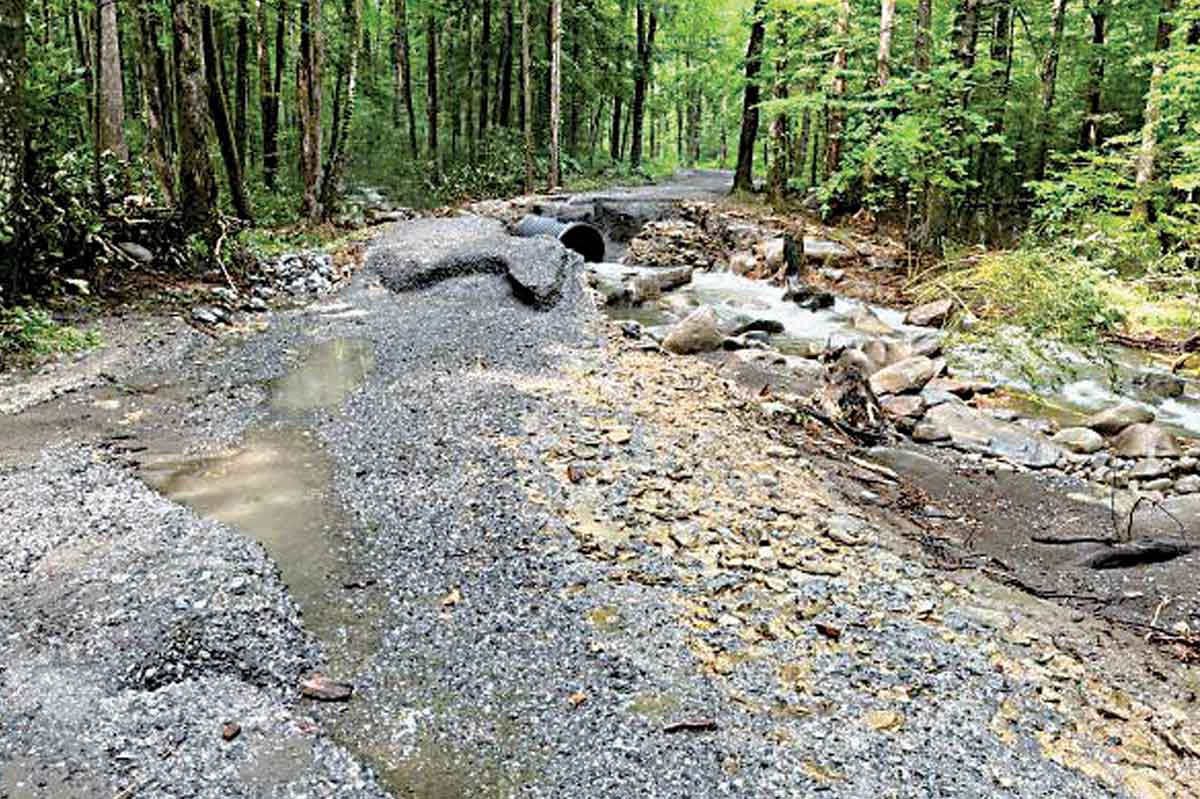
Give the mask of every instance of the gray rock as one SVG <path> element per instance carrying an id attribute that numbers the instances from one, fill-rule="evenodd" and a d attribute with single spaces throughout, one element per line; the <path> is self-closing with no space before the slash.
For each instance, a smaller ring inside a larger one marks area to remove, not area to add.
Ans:
<path id="1" fill-rule="evenodd" d="M 1144 458 L 1139 460 L 1131 471 L 1129 477 L 1141 480 L 1158 478 L 1170 474 L 1171 470 L 1171 465 L 1165 461 L 1154 457 Z"/>
<path id="2" fill-rule="evenodd" d="M 681 355 L 711 351 L 720 348 L 725 337 L 719 327 L 719 319 L 714 309 L 708 305 L 698 309 L 673 327 L 662 343 L 664 348 L 670 352 Z"/>
<path id="3" fill-rule="evenodd" d="M 1185 391 L 1185 382 L 1175 375 L 1157 372 L 1147 372 L 1134 377 L 1134 383 L 1140 390 L 1141 394 L 1148 398 L 1154 399 L 1171 398 L 1179 398 Z"/>
<path id="4" fill-rule="evenodd" d="M 1016 464 L 1032 468 L 1047 468 L 1055 465 L 1063 458 L 1063 451 L 1040 435 L 1029 433 L 1016 425 L 1001 422 L 982 412 L 962 404 L 945 403 L 930 409 L 917 430 L 928 424 L 929 434 L 948 437 L 954 447 L 969 452 L 975 452 L 1002 458 Z"/>
<path id="5" fill-rule="evenodd" d="M 193 320 L 202 324 L 213 325 L 219 324 L 225 321 L 226 317 L 223 311 L 218 308 L 203 306 L 192 309 L 191 316 Z"/>
<path id="6" fill-rule="evenodd" d="M 1113 451 L 1117 456 L 1129 458 L 1177 458 L 1182 456 L 1183 452 L 1175 436 L 1155 424 L 1137 423 L 1125 427 L 1113 442 Z"/>
<path id="7" fill-rule="evenodd" d="M 925 411 L 925 403 L 919 395 L 904 395 L 900 396 L 886 396 L 880 399 L 880 405 L 885 414 L 895 420 L 910 419 L 914 420 L 920 417 Z"/>
<path id="8" fill-rule="evenodd" d="M 875 372 L 870 378 L 871 389 L 878 395 L 897 394 L 921 390 L 936 373 L 937 362 L 923 356 L 912 356 Z"/>
<path id="9" fill-rule="evenodd" d="M 929 327 L 941 327 L 947 320 L 953 308 L 953 301 L 949 298 L 937 300 L 915 307 L 908 312 L 905 318 L 906 324 Z"/>
<path id="10" fill-rule="evenodd" d="M 895 330 L 884 322 L 879 317 L 870 307 L 863 305 L 856 309 L 851 316 L 851 325 L 855 330 L 873 335 L 887 335 L 895 333 Z"/>
<path id="11" fill-rule="evenodd" d="M 134 242 L 121 242 L 116 245 L 121 251 L 131 258 L 139 263 L 145 264 L 153 261 L 155 256 L 149 249 L 144 246 Z"/>
<path id="12" fill-rule="evenodd" d="M 1142 488 L 1147 491 L 1157 491 L 1159 492 L 1168 490 L 1173 487 L 1173 481 L 1168 477 L 1163 477 L 1151 480 L 1143 484 Z"/>
<path id="13" fill-rule="evenodd" d="M 1053 442 L 1074 453 L 1093 454 L 1104 448 L 1104 439 L 1100 434 L 1088 428 L 1076 427 L 1063 429 L 1052 437 Z"/>
<path id="14" fill-rule="evenodd" d="M 827 263 L 849 259 L 853 259 L 856 255 L 850 249 L 836 242 L 825 240 L 805 237 L 803 244 L 803 255 L 807 260 Z"/>
<path id="15" fill-rule="evenodd" d="M 1155 417 L 1153 412 L 1138 404 L 1128 402 L 1095 414 L 1088 419 L 1085 426 L 1104 435 L 1115 435 L 1131 425 L 1148 423 L 1153 421 Z"/>
<path id="16" fill-rule="evenodd" d="M 1200 475 L 1188 475 L 1177 480 L 1174 485 L 1174 490 L 1181 494 L 1189 494 L 1200 493 Z"/>

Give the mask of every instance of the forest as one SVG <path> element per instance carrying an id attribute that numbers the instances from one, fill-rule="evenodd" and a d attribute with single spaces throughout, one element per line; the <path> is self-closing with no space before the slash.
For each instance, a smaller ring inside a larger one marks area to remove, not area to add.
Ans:
<path id="1" fill-rule="evenodd" d="M 153 242 L 180 271 L 232 255 L 242 230 L 354 224 L 343 198 L 357 187 L 381 187 L 399 203 L 423 208 L 591 181 L 598 185 L 643 180 L 691 166 L 736 168 L 734 191 L 780 208 L 886 227 L 922 256 L 952 257 L 966 247 L 1003 248 L 1002 270 L 1060 270 L 1066 283 L 1105 274 L 1138 275 L 1152 291 L 1194 298 L 1197 282 L 1193 251 L 1200 234 L 1200 0 L 587 0 L 177 0 L 1 0 L 0 10 L 0 305 L 136 265 L 115 242 Z"/>

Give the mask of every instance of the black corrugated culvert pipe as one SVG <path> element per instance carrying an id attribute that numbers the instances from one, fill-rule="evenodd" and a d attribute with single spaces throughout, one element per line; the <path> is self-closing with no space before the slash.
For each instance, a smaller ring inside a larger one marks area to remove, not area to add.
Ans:
<path id="1" fill-rule="evenodd" d="M 600 262 L 604 260 L 605 250 L 604 238 L 600 231 L 591 225 L 583 222 L 561 222 L 551 217 L 527 215 L 517 225 L 515 234 L 520 237 L 550 236 L 555 238 L 567 248 L 580 254 L 586 262 Z"/>

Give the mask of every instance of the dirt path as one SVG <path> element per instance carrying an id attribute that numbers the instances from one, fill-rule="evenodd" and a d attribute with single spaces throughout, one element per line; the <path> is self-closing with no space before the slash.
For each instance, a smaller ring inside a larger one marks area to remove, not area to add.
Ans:
<path id="1" fill-rule="evenodd" d="M 6 440 L 21 441 L 0 472 L 4 497 L 0 667 L 0 796 L 142 795 L 551 796 L 776 796 L 1196 796 L 1200 750 L 1192 668 L 1142 649 L 1130 660 L 1127 640 L 969 570 L 938 570 L 913 521 L 862 496 L 888 478 L 832 455 L 845 445 L 819 427 L 774 418 L 720 363 L 648 352 L 609 325 L 582 292 L 577 265 L 554 247 L 510 241 L 486 221 L 465 219 L 398 224 L 373 245 L 367 267 L 335 301 L 272 316 L 266 331 L 214 341 L 186 338 L 161 356 L 106 366 L 107 379 L 0 419 Z M 348 704 L 318 704 L 297 697 L 297 681 L 313 668 L 356 686 Z"/>

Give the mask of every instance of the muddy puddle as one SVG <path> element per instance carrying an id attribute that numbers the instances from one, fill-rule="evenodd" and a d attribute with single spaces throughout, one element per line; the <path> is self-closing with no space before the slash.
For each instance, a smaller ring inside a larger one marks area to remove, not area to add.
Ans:
<path id="1" fill-rule="evenodd" d="M 335 594 L 350 577 L 339 555 L 350 535 L 350 521 L 339 503 L 333 487 L 335 462 L 311 432 L 302 426 L 301 413 L 338 407 L 363 383 L 373 367 L 374 357 L 370 343 L 359 339 L 334 339 L 311 346 L 295 369 L 271 384 L 268 420 L 247 431 L 237 446 L 200 455 L 164 454 L 142 463 L 143 479 L 167 498 L 193 509 L 198 515 L 228 524 L 262 545 L 278 567 L 310 630 L 324 641 L 338 644 L 337 651 L 346 658 L 347 626 L 362 614 Z"/>

